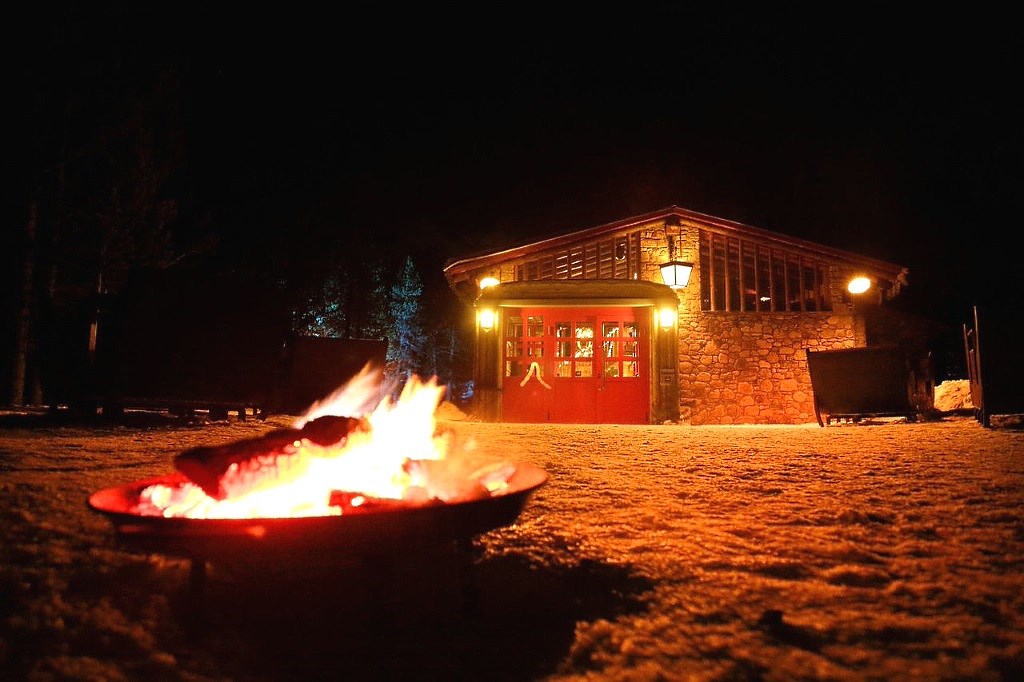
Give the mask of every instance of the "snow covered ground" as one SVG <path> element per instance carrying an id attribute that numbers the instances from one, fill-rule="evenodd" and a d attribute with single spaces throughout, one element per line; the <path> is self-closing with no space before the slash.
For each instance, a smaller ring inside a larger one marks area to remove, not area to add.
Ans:
<path id="1" fill-rule="evenodd" d="M 699 427 L 487 424 L 462 419 L 449 424 L 486 453 L 544 467 L 550 479 L 532 496 L 517 523 L 479 536 L 470 580 L 461 579 L 449 557 L 409 556 L 389 566 L 347 563 L 334 556 L 282 566 L 210 566 L 198 613 L 188 597 L 189 562 L 179 558 L 130 552 L 116 546 L 108 519 L 86 508 L 90 492 L 171 471 L 173 456 L 189 446 L 225 443 L 289 424 L 278 419 L 187 424 L 154 418 L 127 425 L 30 425 L 31 419 L 0 425 L 0 680 L 492 680 L 997 680 L 1022 679 L 1024 666 L 1024 431 L 1014 428 L 987 429 L 961 413 L 928 422 L 876 421 L 836 425 Z M 477 610 L 463 591 L 478 589 Z"/>

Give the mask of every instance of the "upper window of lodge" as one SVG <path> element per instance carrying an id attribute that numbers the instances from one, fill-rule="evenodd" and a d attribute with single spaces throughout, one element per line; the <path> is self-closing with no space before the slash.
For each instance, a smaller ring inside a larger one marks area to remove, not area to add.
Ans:
<path id="1" fill-rule="evenodd" d="M 760 312 L 807 312 L 832 310 L 827 264 L 797 253 L 749 240 L 701 229 L 699 233 L 699 264 L 701 311 Z"/>
<path id="2" fill-rule="evenodd" d="M 633 232 L 626 235 L 573 245 L 567 249 L 547 252 L 534 259 L 516 265 L 515 276 L 517 281 L 556 279 L 638 279 L 640 268 L 640 232 Z"/>

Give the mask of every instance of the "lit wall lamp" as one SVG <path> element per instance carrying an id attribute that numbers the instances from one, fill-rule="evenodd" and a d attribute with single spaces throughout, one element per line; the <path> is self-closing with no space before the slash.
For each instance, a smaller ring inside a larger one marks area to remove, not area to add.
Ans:
<path id="1" fill-rule="evenodd" d="M 672 328 L 676 320 L 676 309 L 665 307 L 658 310 L 658 321 L 661 328 L 666 331 Z"/>
<path id="2" fill-rule="evenodd" d="M 687 286 L 694 263 L 676 260 L 675 255 L 676 239 L 681 240 L 681 222 L 677 216 L 670 216 L 665 222 L 669 253 L 669 260 L 659 266 L 661 271 L 664 283 L 673 288 L 682 288 Z M 677 227 L 677 237 L 667 234 L 670 226 Z"/>
<path id="3" fill-rule="evenodd" d="M 477 317 L 480 328 L 484 331 L 490 331 L 494 326 L 496 314 L 494 310 L 490 308 L 482 308 L 477 312 Z"/>
<path id="4" fill-rule="evenodd" d="M 871 281 L 869 278 L 862 276 L 853 277 L 848 283 L 847 288 L 850 294 L 861 294 L 866 292 L 871 286 Z"/>
<path id="5" fill-rule="evenodd" d="M 482 290 L 500 283 L 498 279 L 494 277 L 489 276 L 482 278 L 479 282 L 479 288 Z"/>

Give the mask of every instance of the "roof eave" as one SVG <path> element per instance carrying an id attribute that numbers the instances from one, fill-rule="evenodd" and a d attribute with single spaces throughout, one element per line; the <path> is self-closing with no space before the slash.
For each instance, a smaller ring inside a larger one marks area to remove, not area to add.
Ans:
<path id="1" fill-rule="evenodd" d="M 672 206 L 640 215 L 494 252 L 451 261 L 444 268 L 444 272 L 449 278 L 492 265 L 499 262 L 554 248 L 564 243 L 569 243 L 673 216 L 726 232 L 746 235 L 796 248 L 834 260 L 844 261 L 905 285 L 907 269 L 901 265 L 865 256 L 841 249 L 701 213 L 677 206 Z"/>

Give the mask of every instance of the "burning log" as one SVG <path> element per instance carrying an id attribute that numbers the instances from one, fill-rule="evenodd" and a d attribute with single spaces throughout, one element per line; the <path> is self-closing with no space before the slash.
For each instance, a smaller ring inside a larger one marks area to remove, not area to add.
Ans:
<path id="1" fill-rule="evenodd" d="M 407 460 L 403 466 L 404 471 L 412 476 L 419 484 L 407 491 L 406 498 L 410 501 L 423 503 L 435 500 L 451 502 L 461 502 L 486 498 L 506 488 L 508 479 L 515 473 L 516 468 L 514 464 L 503 462 L 481 466 L 469 460 L 455 462 L 434 460 Z"/>
<path id="2" fill-rule="evenodd" d="M 342 514 L 363 513 L 370 513 L 384 511 L 393 511 L 407 509 L 411 506 L 406 501 L 387 498 L 378 497 L 363 493 L 335 490 L 330 493 L 329 506 L 341 508 Z M 440 500 L 431 500 L 431 504 L 443 504 Z"/>
<path id="3" fill-rule="evenodd" d="M 174 457 L 175 467 L 208 495 L 218 501 L 238 496 L 279 479 L 286 475 L 293 476 L 309 464 L 309 455 L 302 450 L 303 442 L 321 447 L 343 444 L 351 433 L 370 429 L 365 419 L 328 415 L 312 420 L 299 429 L 278 429 L 258 438 L 246 439 L 215 447 L 204 446 L 190 449 Z"/>

